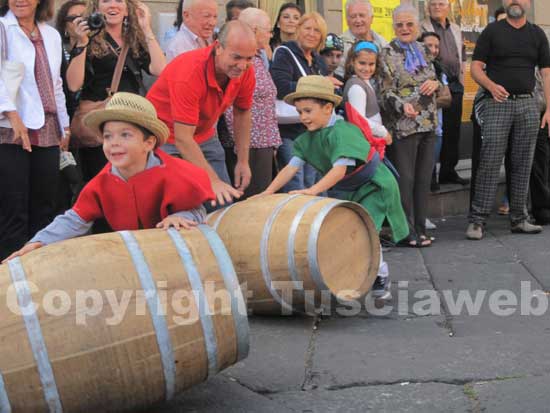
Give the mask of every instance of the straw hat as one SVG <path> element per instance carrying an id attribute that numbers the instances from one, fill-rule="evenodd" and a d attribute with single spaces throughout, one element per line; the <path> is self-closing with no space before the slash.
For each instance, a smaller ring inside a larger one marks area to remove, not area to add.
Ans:
<path id="1" fill-rule="evenodd" d="M 124 92 L 119 92 L 114 94 L 104 109 L 92 111 L 84 117 L 84 124 L 100 135 L 101 135 L 100 126 L 107 121 L 122 121 L 138 125 L 148 130 L 157 137 L 157 147 L 165 143 L 168 138 L 170 133 L 168 128 L 165 123 L 158 119 L 155 107 L 145 98 L 136 94 Z"/>
<path id="2" fill-rule="evenodd" d="M 284 100 L 287 104 L 294 105 L 294 100 L 302 98 L 315 98 L 325 100 L 331 102 L 336 106 L 340 104 L 343 98 L 334 93 L 334 85 L 327 77 L 316 75 L 312 75 L 310 76 L 305 76 L 300 78 L 295 92 L 285 96 Z"/>

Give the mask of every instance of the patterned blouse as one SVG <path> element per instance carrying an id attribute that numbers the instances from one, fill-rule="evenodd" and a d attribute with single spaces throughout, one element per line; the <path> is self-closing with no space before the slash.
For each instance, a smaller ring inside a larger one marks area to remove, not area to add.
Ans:
<path id="1" fill-rule="evenodd" d="M 256 76 L 256 84 L 253 97 L 252 112 L 252 121 L 250 149 L 269 148 L 278 148 L 282 143 L 277 123 L 275 108 L 275 103 L 277 91 L 269 72 L 264 63 L 262 58 L 258 53 L 255 57 L 253 62 Z M 233 109 L 231 106 L 225 113 L 225 117 L 230 137 L 219 136 L 224 147 L 233 147 L 234 143 L 232 137 L 234 136 L 233 121 Z"/>
<path id="2" fill-rule="evenodd" d="M 398 46 L 394 39 L 387 47 L 382 50 L 380 58 L 381 66 L 380 92 L 381 96 L 383 123 L 390 128 L 393 136 L 399 139 L 417 133 L 430 132 L 435 131 L 437 124 L 437 111 L 435 93 L 432 97 L 419 94 L 419 87 L 427 80 L 438 80 L 431 60 L 425 52 L 425 45 L 417 43 L 418 48 L 423 54 L 429 66 L 421 68 L 412 74 L 405 70 L 405 51 Z M 411 103 L 419 114 L 414 120 L 404 115 L 403 107 L 404 103 Z"/>

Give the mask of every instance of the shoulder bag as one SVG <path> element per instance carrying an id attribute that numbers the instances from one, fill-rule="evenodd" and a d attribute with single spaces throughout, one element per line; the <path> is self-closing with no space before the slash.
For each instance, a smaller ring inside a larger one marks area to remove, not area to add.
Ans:
<path id="1" fill-rule="evenodd" d="M 111 86 L 108 91 L 108 95 L 107 99 L 100 101 L 81 100 L 76 110 L 71 122 L 71 140 L 75 147 L 99 147 L 102 143 L 102 137 L 98 135 L 84 124 L 83 120 L 86 115 L 92 111 L 104 109 L 114 93 L 116 93 L 118 89 L 127 55 L 130 47 L 125 43 L 118 57 L 117 62 L 111 84 Z"/>
<path id="2" fill-rule="evenodd" d="M 295 124 L 300 123 L 300 117 L 295 107 L 284 102 L 285 101 L 277 98 L 276 102 L 276 112 L 277 120 L 278 124 L 286 125 L 287 124 Z M 286 49 L 290 54 L 293 58 L 303 77 L 308 75 L 307 74 L 295 55 L 288 47 L 284 46 L 280 46 L 274 51 L 273 60 L 275 57 L 275 53 L 280 49 Z"/>

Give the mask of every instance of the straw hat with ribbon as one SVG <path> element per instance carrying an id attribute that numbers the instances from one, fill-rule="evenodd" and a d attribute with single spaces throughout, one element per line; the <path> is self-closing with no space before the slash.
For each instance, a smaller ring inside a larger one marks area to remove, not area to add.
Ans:
<path id="1" fill-rule="evenodd" d="M 105 109 L 97 110 L 91 112 L 85 116 L 84 121 L 85 125 L 101 135 L 100 126 L 108 121 L 122 121 L 138 125 L 150 131 L 153 135 L 157 137 L 157 147 L 165 143 L 168 138 L 170 133 L 168 128 L 165 123 L 158 119 L 155 107 L 145 98 L 136 94 L 124 92 L 119 92 L 114 94 L 110 100 L 106 105 Z"/>
<path id="2" fill-rule="evenodd" d="M 315 75 L 301 77 L 299 80 L 295 92 L 285 96 L 284 101 L 290 105 L 294 105 L 294 101 L 297 99 L 306 98 L 315 98 L 328 101 L 334 103 L 335 107 L 341 103 L 342 98 L 334 93 L 334 85 L 327 77 Z"/>

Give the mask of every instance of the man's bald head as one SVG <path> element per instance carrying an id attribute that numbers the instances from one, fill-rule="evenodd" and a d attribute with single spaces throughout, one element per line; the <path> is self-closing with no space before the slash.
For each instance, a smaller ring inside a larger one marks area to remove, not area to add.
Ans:
<path id="1" fill-rule="evenodd" d="M 217 8 L 217 4 L 216 0 L 184 0 L 184 2 L 182 8 L 183 11 L 187 11 L 192 10 L 192 9 L 202 5 L 207 5 L 209 6 L 213 4 L 216 5 L 216 9 Z"/>
<path id="2" fill-rule="evenodd" d="M 229 47 L 229 45 L 233 45 L 238 44 L 246 45 L 255 44 L 255 37 L 254 32 L 251 27 L 247 24 L 239 20 L 236 20 L 225 23 L 220 30 L 218 36 L 218 40 L 222 47 Z"/>
<path id="3" fill-rule="evenodd" d="M 212 38 L 217 22 L 217 17 L 218 6 L 216 0 L 185 0 L 182 8 L 183 22 L 190 31 L 206 41 Z"/>
<path id="4" fill-rule="evenodd" d="M 221 29 L 218 36 L 218 43 L 216 47 L 216 70 L 219 75 L 224 75 L 230 78 L 238 78 L 246 71 L 251 64 L 257 50 L 257 44 L 254 32 L 250 26 L 239 20 L 227 22 Z"/>

